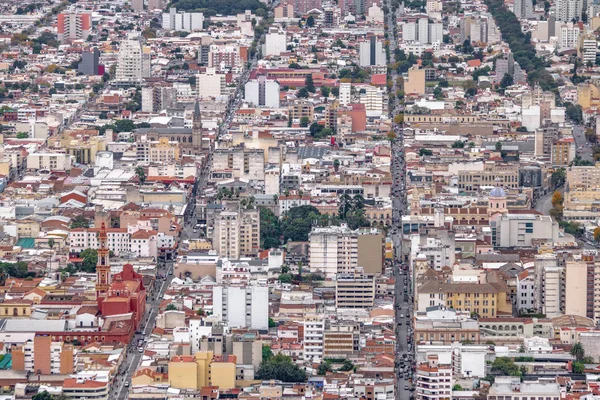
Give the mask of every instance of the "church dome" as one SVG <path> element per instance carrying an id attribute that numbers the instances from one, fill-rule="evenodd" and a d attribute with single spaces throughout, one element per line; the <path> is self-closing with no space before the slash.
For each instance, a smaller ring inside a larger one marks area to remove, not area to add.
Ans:
<path id="1" fill-rule="evenodd" d="M 489 197 L 502 198 L 506 197 L 506 193 L 504 189 L 500 187 L 494 187 L 491 191 L 490 190 Z"/>

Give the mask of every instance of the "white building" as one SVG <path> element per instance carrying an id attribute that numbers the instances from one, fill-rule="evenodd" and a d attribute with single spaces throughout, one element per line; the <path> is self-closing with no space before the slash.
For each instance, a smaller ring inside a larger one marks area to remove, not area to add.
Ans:
<path id="1" fill-rule="evenodd" d="M 416 367 L 415 398 L 419 400 L 444 400 L 452 398 L 453 372 L 450 364 L 444 364 L 440 362 L 438 355 L 429 355 L 426 362 Z"/>
<path id="2" fill-rule="evenodd" d="M 245 100 L 251 104 L 258 107 L 275 108 L 279 108 L 280 104 L 280 86 L 278 82 L 274 80 L 267 80 L 265 76 L 260 76 L 256 79 L 253 79 L 248 81 L 245 86 Z"/>
<path id="3" fill-rule="evenodd" d="M 533 4 L 532 0 L 515 0 L 514 4 L 513 11 L 517 18 L 527 19 L 533 17 Z"/>
<path id="4" fill-rule="evenodd" d="M 304 339 L 303 343 L 304 351 L 304 360 L 306 361 L 319 362 L 323 357 L 323 342 L 325 326 L 325 323 L 323 315 L 306 315 L 303 323 L 304 327 Z"/>
<path id="5" fill-rule="evenodd" d="M 311 205 L 311 196 L 303 196 L 295 195 L 283 196 L 283 195 L 278 197 L 279 211 L 279 215 L 281 216 L 292 208 L 297 207 L 304 205 Z"/>
<path id="6" fill-rule="evenodd" d="M 309 268 L 312 273 L 323 273 L 327 279 L 334 277 L 339 273 L 354 273 L 358 263 L 358 234 L 354 231 L 350 230 L 346 225 L 341 226 L 334 226 L 322 228 L 318 227 L 313 228 L 309 235 L 309 249 L 310 257 Z"/>
<path id="7" fill-rule="evenodd" d="M 560 49 L 572 49 L 577 48 L 579 44 L 579 40 L 581 33 L 581 31 L 578 24 L 575 24 L 571 22 L 561 24 L 559 33 L 559 40 L 558 44 Z"/>
<path id="8" fill-rule="evenodd" d="M 218 318 L 230 328 L 247 328 L 261 330 L 268 330 L 269 302 L 269 289 L 267 285 L 237 286 L 219 286 L 213 286 L 213 315 Z"/>
<path id="9" fill-rule="evenodd" d="M 349 105 L 350 104 L 352 100 L 351 96 L 352 90 L 352 84 L 348 82 L 342 82 L 341 84 L 340 82 L 339 93 L 339 101 L 340 105 L 345 106 Z"/>
<path id="10" fill-rule="evenodd" d="M 53 153 L 32 153 L 27 156 L 27 169 L 39 171 L 40 170 L 67 171 L 71 169 L 73 157 L 67 154 Z"/>
<path id="11" fill-rule="evenodd" d="M 595 39 L 590 37 L 582 40 L 581 47 L 581 58 L 584 64 L 587 64 L 588 62 L 595 63 L 596 58 L 598 51 L 598 45 Z"/>
<path id="12" fill-rule="evenodd" d="M 117 62 L 115 81 L 121 84 L 132 84 L 141 83 L 143 79 L 150 76 L 150 53 L 149 49 L 143 46 L 140 40 L 128 40 L 120 41 L 120 47 Z"/>
<path id="13" fill-rule="evenodd" d="M 215 97 L 222 96 L 227 94 L 226 79 L 225 74 L 217 73 L 215 68 L 207 68 L 205 73 L 197 75 L 197 92 L 198 98 L 202 98 Z"/>
<path id="14" fill-rule="evenodd" d="M 583 0 L 557 0 L 555 6 L 555 16 L 557 21 L 568 22 L 574 20 L 581 20 L 583 8 Z"/>
<path id="15" fill-rule="evenodd" d="M 370 39 L 371 40 L 360 42 L 359 47 L 359 64 L 361 67 L 372 66 L 379 66 L 386 65 L 386 55 L 381 41 L 377 40 L 375 36 L 371 36 Z"/>
<path id="16" fill-rule="evenodd" d="M 380 88 L 368 85 L 364 85 L 366 86 L 361 86 L 361 92 L 364 88 L 364 93 L 361 93 L 359 97 L 359 103 L 364 104 L 366 112 L 367 117 L 379 117 L 385 112 L 384 105 L 384 91 Z"/>
<path id="17" fill-rule="evenodd" d="M 162 18 L 162 27 L 164 30 L 177 31 L 199 31 L 203 29 L 204 19 L 203 13 L 177 12 L 175 7 L 171 7 L 168 13 L 163 13 Z"/>
<path id="18" fill-rule="evenodd" d="M 561 398 L 561 388 L 555 379 L 540 379 L 537 381 L 531 381 L 529 380 L 521 382 L 520 377 L 498 376 L 495 380 L 494 384 L 490 387 L 488 394 L 488 398 L 510 398 L 513 400 L 524 400 L 531 399 L 535 397 L 539 398 L 544 398 L 556 400 Z"/>
<path id="19" fill-rule="evenodd" d="M 518 275 L 517 276 L 517 294 L 516 305 L 519 310 L 533 310 L 535 307 L 535 281 L 532 275 L 526 274 L 525 273 L 525 277 L 523 273 Z"/>
<path id="20" fill-rule="evenodd" d="M 522 126 L 527 128 L 528 132 L 535 132 L 541 125 L 540 121 L 541 119 L 541 109 L 539 105 L 534 105 L 528 108 L 522 109 Z"/>
<path id="21" fill-rule="evenodd" d="M 558 223 L 549 216 L 532 214 L 505 214 L 492 217 L 491 225 L 492 231 L 492 241 L 495 247 L 505 248 L 510 247 L 518 248 L 527 247 L 531 247 L 536 243 L 554 243 L 557 241 L 559 232 Z"/>
<path id="22" fill-rule="evenodd" d="M 430 355 L 438 355 L 440 364 L 450 365 L 453 371 L 455 376 L 470 377 L 482 377 L 486 376 L 486 357 L 489 346 L 483 345 L 464 345 L 458 341 L 450 345 L 417 345 L 416 354 L 417 363 L 422 363 L 426 361 Z"/>
<path id="23" fill-rule="evenodd" d="M 428 27 L 429 31 L 428 38 L 429 42 L 427 43 L 438 43 L 438 44 L 443 42 L 443 24 L 441 23 L 431 23 Z"/>
<path id="24" fill-rule="evenodd" d="M 550 318 L 564 314 L 564 296 L 565 276 L 564 267 L 560 266 L 544 266 L 542 271 L 541 284 L 541 294 L 542 312 L 549 318 Z"/>
<path id="25" fill-rule="evenodd" d="M 279 56 L 283 52 L 287 52 L 287 43 L 286 32 L 279 31 L 277 28 L 271 28 L 266 35 L 265 40 L 265 56 Z"/>

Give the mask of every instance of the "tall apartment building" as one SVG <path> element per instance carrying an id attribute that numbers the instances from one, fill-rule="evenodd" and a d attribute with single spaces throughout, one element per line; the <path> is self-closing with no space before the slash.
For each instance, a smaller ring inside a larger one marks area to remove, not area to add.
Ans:
<path id="1" fill-rule="evenodd" d="M 323 333 L 323 357 L 328 358 L 339 359 L 348 358 L 353 355 L 358 353 L 360 349 L 360 325 L 353 321 L 348 322 L 344 321 L 337 321 L 329 324 Z"/>
<path id="2" fill-rule="evenodd" d="M 513 11 L 517 18 L 527 19 L 533 17 L 533 0 L 515 0 L 513 8 Z"/>
<path id="3" fill-rule="evenodd" d="M 198 98 L 203 98 L 223 96 L 227 94 L 226 79 L 226 74 L 218 73 L 215 68 L 207 68 L 205 72 L 198 75 L 196 79 L 197 83 L 197 92 Z"/>
<path id="4" fill-rule="evenodd" d="M 142 88 L 142 111 L 144 112 L 155 113 L 172 107 L 176 104 L 177 98 L 177 89 L 169 86 L 154 86 L 152 87 L 146 87 Z"/>
<path id="5" fill-rule="evenodd" d="M 364 105 L 367 117 L 379 117 L 387 110 L 386 103 L 384 99 L 385 92 L 380 88 L 374 87 L 375 86 L 366 85 L 363 89 L 361 86 L 361 93 L 359 97 L 359 103 Z"/>
<path id="6" fill-rule="evenodd" d="M 587 277 L 588 266 L 586 262 L 568 261 L 567 260 L 565 268 L 565 301 L 564 312 L 568 315 L 576 315 L 586 317 L 587 315 L 588 292 Z"/>
<path id="7" fill-rule="evenodd" d="M 302 101 L 297 101 L 288 107 L 288 115 L 291 120 L 300 120 L 304 117 L 308 118 L 311 122 L 314 118 L 314 106 L 308 102 Z"/>
<path id="8" fill-rule="evenodd" d="M 225 71 L 234 70 L 242 67 L 245 60 L 242 56 L 242 52 L 248 49 L 240 46 L 213 44 L 211 44 L 209 54 L 208 66 L 214 68 L 218 71 Z"/>
<path id="9" fill-rule="evenodd" d="M 239 286 L 223 286 L 219 285 L 213 286 L 213 316 L 217 317 L 226 325 L 230 328 L 247 328 L 261 330 L 268 330 L 269 300 L 269 290 L 267 285 L 260 285 Z"/>
<path id="10" fill-rule="evenodd" d="M 314 227 L 309 236 L 309 246 L 310 258 L 309 267 L 312 273 L 322 273 L 327 277 L 332 278 L 339 274 L 355 274 L 358 267 L 362 267 L 365 274 L 369 275 L 381 272 L 382 252 L 382 236 L 378 230 L 359 230 L 353 231 L 344 225 L 322 228 Z"/>
<path id="11" fill-rule="evenodd" d="M 304 15 L 309 11 L 313 9 L 322 9 L 322 0 L 292 0 L 293 5 L 295 14 L 300 15 Z"/>
<path id="12" fill-rule="evenodd" d="M 583 0 L 557 0 L 555 6 L 555 17 L 557 21 L 568 22 L 575 20 L 581 20 L 583 9 Z"/>
<path id="13" fill-rule="evenodd" d="M 169 141 L 169 139 L 165 137 L 160 138 L 156 141 L 148 140 L 146 136 L 142 136 L 136 144 L 137 161 L 142 163 L 159 164 L 171 164 L 180 159 L 179 142 L 175 141 Z"/>
<path id="14" fill-rule="evenodd" d="M 232 170 L 234 178 L 240 178 L 250 180 L 264 180 L 264 168 L 265 164 L 264 157 L 264 150 L 260 149 L 249 149 L 242 147 L 237 147 L 228 149 L 217 149 L 213 155 L 213 171 Z"/>
<path id="15" fill-rule="evenodd" d="M 404 89 L 406 94 L 425 94 L 426 71 L 425 69 L 421 69 L 416 66 L 414 66 L 409 69 L 407 78 L 404 83 Z"/>
<path id="16" fill-rule="evenodd" d="M 149 49 L 142 45 L 141 40 L 131 39 L 120 41 L 120 47 L 117 62 L 115 81 L 119 84 L 128 85 L 141 83 L 144 78 L 150 77 L 150 62 L 151 58 Z"/>
<path id="17" fill-rule="evenodd" d="M 86 75 L 99 75 L 99 60 L 100 54 L 99 49 L 95 47 L 87 51 L 83 51 L 82 55 L 82 59 L 78 66 L 78 71 Z"/>
<path id="18" fill-rule="evenodd" d="M 323 358 L 324 352 L 324 341 L 325 321 L 323 315 L 315 314 L 310 315 L 305 315 L 303 323 L 304 333 L 303 347 L 304 349 L 304 360 L 307 361 L 318 362 Z"/>
<path id="19" fill-rule="evenodd" d="M 56 374 L 68 375 L 74 372 L 77 358 L 72 345 L 69 345 L 62 342 L 53 342 L 50 335 L 42 334 L 37 334 L 34 338 L 33 342 L 29 341 L 20 346 L 13 346 L 11 351 L 12 355 L 12 369 L 16 371 L 26 371 L 35 374 L 41 374 L 45 375 Z"/>
<path id="20" fill-rule="evenodd" d="M 280 87 L 278 82 L 274 80 L 269 80 L 264 76 L 258 76 L 257 79 L 253 79 L 248 81 L 245 86 L 245 100 L 251 104 L 260 107 L 275 108 L 279 108 L 280 104 Z"/>
<path id="21" fill-rule="evenodd" d="M 558 45 L 560 49 L 575 49 L 579 46 L 580 38 L 582 31 L 577 23 L 567 22 L 560 25 Z"/>
<path id="22" fill-rule="evenodd" d="M 293 4 L 289 3 L 282 3 L 284 4 L 280 4 L 274 8 L 274 18 L 277 19 L 282 19 L 293 18 L 294 16 L 294 8 Z"/>
<path id="23" fill-rule="evenodd" d="M 201 36 L 198 48 L 198 59 L 197 61 L 199 65 L 205 66 L 209 65 L 210 50 L 212 42 L 212 38 L 209 36 Z"/>
<path id="24" fill-rule="evenodd" d="M 598 43 L 594 35 L 586 35 L 580 39 L 580 43 L 578 46 L 578 55 L 581 60 L 584 64 L 590 63 L 595 63 L 596 57 L 598 53 Z"/>
<path id="25" fill-rule="evenodd" d="M 131 7 L 133 11 L 143 11 L 144 9 L 144 0 L 131 0 Z"/>
<path id="26" fill-rule="evenodd" d="M 418 400 L 445 400 L 452 399 L 453 373 L 452 366 L 447 364 L 440 364 L 439 359 L 437 355 L 428 355 L 426 362 L 419 365 L 416 368 L 415 398 Z"/>
<path id="27" fill-rule="evenodd" d="M 347 275 L 342 275 L 338 274 L 336 278 L 336 309 L 342 309 L 353 308 L 368 309 L 372 308 L 374 304 L 375 292 L 375 283 L 374 276 L 368 277 L 361 274 Z"/>
<path id="28" fill-rule="evenodd" d="M 162 27 L 164 30 L 177 31 L 199 31 L 203 29 L 204 17 L 203 13 L 191 12 L 177 12 L 176 7 L 171 7 L 168 13 L 163 13 L 162 18 Z"/>
<path id="29" fill-rule="evenodd" d="M 214 230 L 212 235 L 213 247 L 220 256 L 235 260 L 241 257 L 250 257 L 257 256 L 260 246 L 260 221 L 258 209 L 241 209 L 237 211 L 230 211 L 224 210 L 215 215 L 214 224 Z"/>
<path id="30" fill-rule="evenodd" d="M 561 266 L 544 266 L 542 272 L 541 285 L 541 296 L 542 312 L 549 318 L 561 315 L 565 313 L 564 306 L 565 268 Z"/>
<path id="31" fill-rule="evenodd" d="M 281 31 L 275 27 L 271 27 L 265 37 L 265 56 L 279 56 L 283 52 L 287 52 L 287 36 L 285 31 Z"/>
<path id="32" fill-rule="evenodd" d="M 386 65 L 386 56 L 385 51 L 383 47 L 383 43 L 376 38 L 375 36 L 371 36 L 368 41 L 360 42 L 359 49 L 359 64 L 361 67 L 372 66 L 377 66 Z"/>
<path id="33" fill-rule="evenodd" d="M 91 13 L 59 13 L 57 19 L 57 38 L 59 41 L 83 39 L 86 40 L 91 31 Z"/>
<path id="34" fill-rule="evenodd" d="M 343 106 L 346 106 L 350 104 L 352 100 L 351 96 L 352 90 L 352 84 L 347 82 L 342 82 L 341 84 L 340 82 L 339 93 L 339 104 Z"/>

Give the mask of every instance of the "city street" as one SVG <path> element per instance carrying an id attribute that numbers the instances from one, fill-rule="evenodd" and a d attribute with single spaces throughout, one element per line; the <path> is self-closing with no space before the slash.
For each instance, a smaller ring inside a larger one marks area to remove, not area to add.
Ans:
<path id="1" fill-rule="evenodd" d="M 390 234 L 394 250 L 392 265 L 395 283 L 394 297 L 396 349 L 395 369 L 396 373 L 396 399 L 409 399 L 412 395 L 410 390 L 414 388 L 412 380 L 414 369 L 414 345 L 412 341 L 412 326 L 413 316 L 411 299 L 413 289 L 410 268 L 405 261 L 402 251 L 402 217 L 406 212 L 406 169 L 404 155 L 403 126 L 394 122 L 394 117 L 402 112 L 402 106 L 397 96 L 389 107 L 389 115 L 392 120 L 392 128 L 396 138 L 391 142 L 392 152 L 391 172 L 392 176 L 392 227 Z M 397 38 L 394 28 L 397 24 L 397 14 L 392 10 L 391 0 L 386 0 L 385 5 L 389 11 L 386 16 L 386 26 L 389 43 L 390 63 L 395 63 L 395 56 L 394 51 L 397 47 Z M 398 74 L 396 70 L 389 71 L 392 82 L 391 94 L 398 92 L 397 79 Z"/>
<path id="2" fill-rule="evenodd" d="M 579 125 L 575 125 L 573 129 L 573 136 L 575 141 L 576 147 L 576 153 L 582 160 L 593 161 L 593 157 L 592 146 L 587 141 L 585 137 L 585 128 Z"/>

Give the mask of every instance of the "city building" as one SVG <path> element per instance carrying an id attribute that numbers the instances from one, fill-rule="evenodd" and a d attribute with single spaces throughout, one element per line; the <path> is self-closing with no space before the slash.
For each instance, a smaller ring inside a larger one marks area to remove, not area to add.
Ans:
<path id="1" fill-rule="evenodd" d="M 227 326 L 231 328 L 248 328 L 266 331 L 269 327 L 268 321 L 269 311 L 269 290 L 268 286 L 259 284 L 253 284 L 246 286 L 233 286 L 235 285 L 223 286 L 219 285 L 213 286 L 213 315 L 215 316 Z"/>
<path id="2" fill-rule="evenodd" d="M 57 37 L 59 41 L 83 39 L 86 40 L 91 31 L 92 23 L 92 17 L 91 13 L 59 13 L 57 17 Z"/>
<path id="3" fill-rule="evenodd" d="M 336 278 L 336 308 L 340 309 L 349 308 L 357 308 L 368 309 L 373 308 L 375 296 L 375 281 L 373 276 L 369 277 L 357 274 L 351 275 L 338 274 Z"/>
<path id="4" fill-rule="evenodd" d="M 359 47 L 359 53 L 360 51 L 359 60 L 359 64 L 361 67 L 386 65 L 386 55 L 383 47 L 383 43 L 376 38 L 375 36 L 371 36 L 368 41 L 364 41 L 360 42 Z"/>
<path id="5" fill-rule="evenodd" d="M 78 67 L 78 71 L 86 75 L 99 75 L 99 60 L 100 54 L 99 49 L 95 47 L 91 49 L 82 53 L 82 59 Z"/>
<path id="6" fill-rule="evenodd" d="M 204 19 L 203 13 L 177 11 L 175 7 L 171 7 L 168 13 L 162 13 L 162 27 L 164 30 L 175 31 L 199 31 L 203 29 Z"/>
<path id="7" fill-rule="evenodd" d="M 245 100 L 251 104 L 258 107 L 275 108 L 279 108 L 280 90 L 279 85 L 280 84 L 273 80 L 267 80 L 266 76 L 259 76 L 255 79 L 249 80 L 245 85 Z"/>
<path id="8" fill-rule="evenodd" d="M 555 17 L 557 21 L 566 22 L 577 21 L 581 20 L 583 9 L 584 4 L 582 0 L 557 0 L 555 7 Z"/>
<path id="9" fill-rule="evenodd" d="M 513 11 L 515 15 L 519 18 L 528 19 L 533 17 L 533 4 L 532 0 L 515 0 L 513 7 Z"/>
<path id="10" fill-rule="evenodd" d="M 141 41 L 128 39 L 121 41 L 119 51 L 117 62 L 115 81 L 123 85 L 132 85 L 141 83 L 143 79 L 150 76 L 150 53 L 149 49 L 142 45 Z"/>
<path id="11" fill-rule="evenodd" d="M 287 36 L 285 31 L 281 31 L 276 28 L 271 28 L 265 37 L 265 45 L 264 43 L 265 51 L 265 56 L 279 56 L 283 52 L 287 51 Z"/>
<path id="12" fill-rule="evenodd" d="M 446 400 L 452 398 L 453 376 L 452 366 L 440 364 L 438 356 L 434 355 L 429 355 L 426 362 L 416 366 L 415 398 L 419 400 Z"/>

